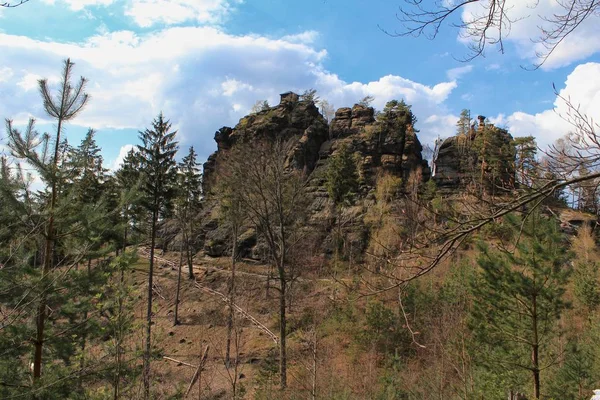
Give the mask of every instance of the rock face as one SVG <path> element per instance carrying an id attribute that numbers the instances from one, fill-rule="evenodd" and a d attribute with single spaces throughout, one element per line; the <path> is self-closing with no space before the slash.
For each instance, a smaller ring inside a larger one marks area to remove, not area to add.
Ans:
<path id="1" fill-rule="evenodd" d="M 425 182 L 431 175 L 427 161 L 421 157 L 422 146 L 412 125 L 412 115 L 409 109 L 392 110 L 376 120 L 373 108 L 360 105 L 338 109 L 329 126 L 312 101 L 303 101 L 295 93 L 282 93 L 280 105 L 243 117 L 234 128 L 223 127 L 214 135 L 219 150 L 210 156 L 204 167 L 204 191 L 209 194 L 217 179 L 217 167 L 223 154 L 235 146 L 242 146 L 248 140 L 273 140 L 292 141 L 293 147 L 288 157 L 289 166 L 311 175 L 309 188 L 310 204 L 308 211 L 311 234 L 318 236 L 319 253 L 332 253 L 336 242 L 332 232 L 337 220 L 343 217 L 345 230 L 343 235 L 352 252 L 358 255 L 362 254 L 368 241 L 369 230 L 363 218 L 373 199 L 378 176 L 388 174 L 399 177 L 405 182 L 413 171 L 420 171 Z M 343 147 L 350 151 L 356 161 L 360 185 L 354 205 L 337 214 L 333 202 L 329 197 L 325 184 L 329 158 Z M 212 256 L 219 256 L 227 253 L 228 235 L 219 223 L 209 218 L 206 223 L 205 253 Z M 240 251 L 246 257 L 262 258 L 261 240 L 249 226 L 243 234 Z"/>
<path id="2" fill-rule="evenodd" d="M 434 167 L 433 178 L 436 183 L 437 187 L 451 191 L 457 191 L 471 184 L 482 185 L 488 191 L 513 189 L 515 172 L 514 161 L 514 144 L 512 136 L 505 130 L 485 123 L 485 117 L 479 116 L 479 123 L 478 127 L 472 126 L 467 135 L 449 137 L 440 144 L 435 153 L 433 163 Z"/>
<path id="3" fill-rule="evenodd" d="M 209 193 L 214 181 L 216 168 L 221 154 L 225 153 L 237 143 L 248 141 L 271 140 L 292 141 L 296 142 L 290 161 L 293 167 L 309 173 L 313 171 L 318 160 L 320 147 L 328 138 L 328 124 L 313 102 L 307 101 L 300 101 L 297 94 L 289 92 L 281 95 L 281 101 L 279 105 L 242 118 L 234 128 L 224 127 L 215 133 L 215 140 L 218 146 L 217 151 L 210 156 L 204 166 L 203 184 L 205 193 Z"/>

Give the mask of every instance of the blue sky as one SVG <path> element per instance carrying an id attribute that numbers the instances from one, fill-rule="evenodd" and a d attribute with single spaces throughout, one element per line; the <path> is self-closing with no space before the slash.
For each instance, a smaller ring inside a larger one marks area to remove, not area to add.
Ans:
<path id="1" fill-rule="evenodd" d="M 181 149 L 193 144 L 203 159 L 214 150 L 213 133 L 223 125 L 233 126 L 261 98 L 277 104 L 279 92 L 312 88 L 336 107 L 350 106 L 368 94 L 375 97 L 374 106 L 381 109 L 387 100 L 403 98 L 413 106 L 422 143 L 429 144 L 438 136 L 452 136 L 460 109 L 469 108 L 473 115 L 484 114 L 496 123 L 508 127 L 515 136 L 534 135 L 543 147 L 567 133 L 570 128 L 552 109 L 565 110 L 554 94 L 552 84 L 593 116 L 600 114 L 600 64 L 599 17 L 594 17 L 560 47 L 542 68 L 531 72 L 521 67 L 533 64 L 536 46 L 528 39 L 537 34 L 539 20 L 523 0 L 511 0 L 515 16 L 529 16 L 513 26 L 503 55 L 491 46 L 486 56 L 467 63 L 456 61 L 467 54 L 467 46 L 454 29 L 445 28 L 436 40 L 392 37 L 383 32 L 402 29 L 394 14 L 403 0 L 306 0 L 302 1 L 278 0 L 33 0 L 18 8 L 0 10 L 0 116 L 24 123 L 30 115 L 37 118 L 39 131 L 53 129 L 43 114 L 35 80 L 43 76 L 56 81 L 63 59 L 70 57 L 76 64 L 74 73 L 88 77 L 91 100 L 86 110 L 66 128 L 70 143 L 78 144 L 89 126 L 95 128 L 107 166 L 116 166 L 126 151 L 137 143 L 137 132 L 149 126 L 153 118 L 162 110 L 179 131 Z M 540 0 L 535 14 L 547 15 L 556 0 Z"/>

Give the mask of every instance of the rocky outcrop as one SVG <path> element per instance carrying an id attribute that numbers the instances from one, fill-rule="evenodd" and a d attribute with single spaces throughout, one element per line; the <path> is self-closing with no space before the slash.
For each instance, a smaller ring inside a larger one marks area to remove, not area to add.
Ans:
<path id="1" fill-rule="evenodd" d="M 318 160 L 320 147 L 328 138 L 328 126 L 326 121 L 312 101 L 300 101 L 297 94 L 289 92 L 281 95 L 281 101 L 278 106 L 269 108 L 242 118 L 234 128 L 224 127 L 215 133 L 215 140 L 218 146 L 217 151 L 210 156 L 204 166 L 204 192 L 208 194 L 215 180 L 215 173 L 220 157 L 238 143 L 253 142 L 264 140 L 272 141 L 279 140 L 283 142 L 291 141 L 295 143 L 289 161 L 291 167 L 302 170 L 308 173 L 312 172 Z"/>
<path id="2" fill-rule="evenodd" d="M 409 108 L 389 110 L 382 118 L 375 118 L 374 108 L 359 105 L 338 109 L 329 126 L 313 102 L 301 100 L 295 93 L 282 93 L 280 105 L 243 117 L 234 128 L 225 127 L 216 132 L 217 152 L 210 156 L 204 167 L 204 193 L 209 193 L 217 179 L 217 168 L 220 161 L 230 149 L 250 141 L 279 140 L 292 143 L 292 149 L 288 157 L 288 167 L 310 173 L 308 220 L 307 231 L 314 238 L 321 254 L 331 254 L 339 245 L 339 232 L 333 233 L 343 218 L 343 229 L 344 247 L 354 259 L 363 253 L 369 239 L 369 229 L 364 220 L 365 211 L 372 205 L 378 176 L 388 174 L 400 177 L 405 183 L 412 171 L 420 171 L 424 180 L 429 179 L 430 171 L 427 161 L 422 158 L 422 147 L 412 123 L 413 118 Z M 343 147 L 350 151 L 356 161 L 361 186 L 354 205 L 339 212 L 329 197 L 325 183 L 329 159 Z M 216 256 L 229 252 L 227 234 L 217 222 L 209 220 L 206 224 L 205 252 L 209 255 Z M 249 257 L 262 257 L 261 241 L 252 228 L 247 226 L 239 251 Z"/>
<path id="3" fill-rule="evenodd" d="M 444 140 L 435 151 L 433 163 L 434 167 L 433 178 L 437 186 L 448 191 L 457 191 L 471 184 L 482 186 L 487 192 L 496 192 L 500 190 L 511 190 L 514 186 L 515 169 L 514 164 L 515 154 L 513 137 L 507 131 L 490 124 L 485 124 L 485 117 L 479 116 L 479 123 L 477 127 L 473 125 L 467 134 L 450 137 Z"/>
<path id="4" fill-rule="evenodd" d="M 410 111 L 402 110 L 393 112 L 386 120 L 376 121 L 373 108 L 360 105 L 356 105 L 351 108 L 342 108 L 337 111 L 330 125 L 330 141 L 322 146 L 320 154 L 322 161 L 335 152 L 342 145 L 349 147 L 359 160 L 359 172 L 366 190 L 371 190 L 375 185 L 378 174 L 386 172 L 406 179 L 412 171 L 421 170 L 424 181 L 428 180 L 430 171 L 427 161 L 422 159 L 422 146 L 411 123 Z"/>

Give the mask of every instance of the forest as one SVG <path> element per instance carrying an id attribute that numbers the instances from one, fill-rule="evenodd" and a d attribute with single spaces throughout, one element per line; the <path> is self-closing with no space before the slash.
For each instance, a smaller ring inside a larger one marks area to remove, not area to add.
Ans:
<path id="1" fill-rule="evenodd" d="M 137 132 L 137 141 L 118 165 L 107 165 L 98 138 L 103 132 L 90 128 L 79 143 L 69 142 L 69 132 L 85 111 L 95 108 L 94 81 L 78 75 L 79 63 L 68 57 L 51 77 L 35 78 L 40 114 L 28 117 L 6 115 L 0 143 L 0 390 L 0 399 L 329 399 L 333 400 L 502 399 L 589 400 L 600 388 L 600 239 L 597 228 L 600 209 L 599 140 L 596 121 L 555 87 L 556 96 L 567 105 L 561 117 L 571 128 L 545 149 L 538 145 L 536 136 L 513 136 L 510 126 L 463 109 L 449 136 L 425 143 L 425 126 L 407 96 L 385 99 L 381 108 L 371 94 L 337 109 L 315 88 L 281 93 L 279 105 L 262 98 L 231 127 L 225 125 L 214 133 L 215 151 L 205 159 L 166 112 L 160 112 Z M 424 8 L 420 1 L 408 0 L 397 16 L 406 28 L 396 36 L 438 34 L 446 20 L 472 0 Z M 487 46 L 503 46 L 502 26 L 514 22 L 504 10 L 505 0 L 491 0 L 480 19 L 463 21 L 476 41 L 466 62 L 482 55 Z M 533 69 L 542 68 L 562 40 L 598 9 L 594 3 L 576 1 L 567 15 L 545 20 L 558 28 L 542 31 L 546 52 L 540 53 Z M 0 2 L 0 9 L 19 9 L 35 5 L 35 1 Z M 496 28 L 499 38 L 486 36 Z"/>

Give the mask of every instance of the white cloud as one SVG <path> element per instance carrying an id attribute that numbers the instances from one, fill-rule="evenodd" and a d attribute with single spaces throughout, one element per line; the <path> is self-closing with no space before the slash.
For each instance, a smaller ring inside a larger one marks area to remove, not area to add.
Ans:
<path id="1" fill-rule="evenodd" d="M 32 73 L 28 73 L 16 84 L 20 87 L 26 91 L 35 90 L 39 87 L 38 81 L 43 78 L 40 76 Z"/>
<path id="2" fill-rule="evenodd" d="M 448 79 L 452 80 L 456 80 L 460 79 L 463 75 L 470 73 L 473 69 L 473 65 L 467 65 L 459 67 L 453 68 L 447 71 L 447 75 Z"/>
<path id="3" fill-rule="evenodd" d="M 404 98 L 411 105 L 419 120 L 420 137 L 423 142 L 431 142 L 437 135 L 448 136 L 452 134 L 456 118 L 447 111 L 445 101 L 458 84 L 454 81 L 425 85 L 400 76 L 388 75 L 370 82 L 346 82 L 322 66 L 326 51 L 304 43 L 251 35 L 238 36 L 227 34 L 213 27 L 173 27 L 145 35 L 138 35 L 127 31 L 99 34 L 80 44 L 40 41 L 25 37 L 0 34 L 0 65 L 14 65 L 13 60 L 19 60 L 19 67 L 12 68 L 14 76 L 10 81 L 0 82 L 0 90 L 11 102 L 0 102 L 0 116 L 9 117 L 27 114 L 44 116 L 37 91 L 22 88 L 39 76 L 56 77 L 63 59 L 69 57 L 75 62 L 75 76 L 83 75 L 89 79 L 88 93 L 92 96 L 89 105 L 73 123 L 98 129 L 100 136 L 104 128 L 131 128 L 139 130 L 147 126 L 158 113 L 163 111 L 177 129 L 182 146 L 193 144 L 205 158 L 214 148 L 213 133 L 223 125 L 233 126 L 260 99 L 266 99 L 272 104 L 278 104 L 280 93 L 290 90 L 301 92 L 309 88 L 316 88 L 320 97 L 339 107 L 351 105 L 368 95 L 375 96 L 374 106 L 381 110 L 388 100 Z"/>
<path id="4" fill-rule="evenodd" d="M 301 33 L 293 35 L 287 35 L 282 37 L 281 40 L 287 41 L 289 42 L 296 43 L 311 44 L 315 42 L 319 36 L 319 33 L 315 31 L 306 31 Z"/>
<path id="5" fill-rule="evenodd" d="M 64 3 L 68 5 L 72 10 L 77 11 L 83 10 L 85 7 L 94 6 L 108 6 L 114 3 L 117 0 L 58 0 L 59 3 Z M 42 0 L 42 2 L 49 4 L 56 4 L 57 0 Z"/>
<path id="6" fill-rule="evenodd" d="M 511 20 L 510 29 L 503 25 L 503 35 L 506 43 L 515 43 L 518 52 L 521 57 L 528 60 L 534 64 L 540 61 L 535 54 L 546 52 L 546 48 L 536 40 L 541 37 L 542 29 L 550 30 L 553 25 L 547 19 L 553 20 L 555 14 L 563 15 L 566 11 L 557 0 L 506 0 L 504 7 L 507 17 L 506 21 Z M 597 39 L 600 34 L 600 15 L 596 13 L 591 13 L 586 20 L 582 23 L 558 45 L 553 53 L 542 67 L 544 69 L 552 69 L 569 65 L 576 61 L 580 61 L 600 51 L 600 43 Z M 490 2 L 473 2 L 464 7 L 462 16 L 464 21 L 473 21 L 487 12 L 485 8 Z M 490 42 L 496 40 L 499 34 L 498 29 L 488 29 L 486 33 Z M 573 3 L 567 0 L 566 5 Z M 468 41 L 464 36 L 461 40 Z M 484 19 L 478 19 L 483 23 Z"/>
<path id="7" fill-rule="evenodd" d="M 0 69 L 0 82 L 9 82 L 14 74 L 12 69 L 8 67 L 3 67 L 1 68 Z"/>
<path id="8" fill-rule="evenodd" d="M 119 169 L 122 164 L 124 159 L 131 150 L 135 148 L 135 145 L 131 144 L 128 144 L 124 145 L 120 148 L 119 153 L 115 160 L 111 163 L 109 168 L 111 171 L 115 171 Z"/>
<path id="9" fill-rule="evenodd" d="M 132 0 L 126 9 L 125 14 L 130 17 L 141 27 L 149 27 L 156 24 L 163 24 L 167 25 L 178 24 L 190 21 L 201 23 L 211 23 L 220 22 L 222 18 L 229 14 L 237 1 L 223 0 Z"/>
<path id="10" fill-rule="evenodd" d="M 554 103 L 554 108 L 534 114 L 529 114 L 522 112 L 516 112 L 508 116 L 500 115 L 491 121 L 497 124 L 506 124 L 514 136 L 525 136 L 534 135 L 539 146 L 543 149 L 574 129 L 560 115 L 567 116 L 568 108 L 564 101 L 557 97 Z M 586 63 L 576 67 L 567 78 L 565 85 L 559 92 L 560 96 L 570 100 L 575 107 L 579 107 L 581 112 L 596 121 L 600 121 L 600 82 L 597 78 L 600 74 L 600 63 Z"/>

